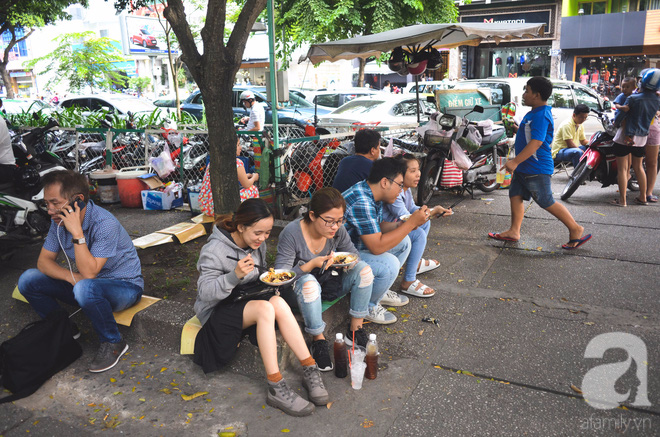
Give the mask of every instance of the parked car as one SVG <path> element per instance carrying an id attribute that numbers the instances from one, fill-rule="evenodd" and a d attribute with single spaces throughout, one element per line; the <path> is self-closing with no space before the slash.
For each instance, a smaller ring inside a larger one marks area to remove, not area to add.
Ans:
<path id="1" fill-rule="evenodd" d="M 16 99 L 3 99 L 3 105 L 2 109 L 9 114 L 19 114 L 27 112 L 30 113 L 42 111 L 42 112 L 47 113 L 52 112 L 54 108 L 50 104 L 38 99 L 29 99 L 20 98 Z"/>
<path id="2" fill-rule="evenodd" d="M 441 89 L 439 90 L 453 89 L 457 81 L 442 80 L 440 81 L 435 81 L 419 82 L 417 87 L 415 86 L 415 82 L 409 83 L 405 89 L 405 93 L 411 93 L 415 94 L 418 88 L 420 94 L 434 94 L 435 90 Z"/>
<path id="3" fill-rule="evenodd" d="M 156 36 L 152 35 L 150 30 L 146 28 L 140 28 L 137 33 L 136 33 L 129 38 L 132 44 L 140 45 L 145 48 L 149 47 L 152 48 L 158 48 Z"/>
<path id="4" fill-rule="evenodd" d="M 117 113 L 121 115 L 127 115 L 129 111 L 135 114 L 144 113 L 150 113 L 158 108 L 150 102 L 132 96 L 121 94 L 96 94 L 94 95 L 88 95 L 74 96 L 61 100 L 60 105 L 61 108 L 78 107 L 86 111 L 93 111 L 106 109 L 112 113 Z"/>
<path id="5" fill-rule="evenodd" d="M 289 92 L 289 101 L 281 107 L 278 107 L 278 121 L 282 124 L 296 124 L 302 126 L 312 122 L 314 118 L 314 105 L 303 99 L 299 94 Z M 232 105 L 234 115 L 240 117 L 249 116 L 249 111 L 240 105 L 240 94 L 244 91 L 249 89 L 254 92 L 256 100 L 265 105 L 265 119 L 266 124 L 272 124 L 272 111 L 266 95 L 265 87 L 253 87 L 237 86 L 233 88 Z M 190 95 L 181 105 L 182 110 L 191 114 L 201 120 L 204 110 L 202 93 L 198 90 Z M 319 115 L 328 113 L 330 111 L 318 109 Z"/>
<path id="6" fill-rule="evenodd" d="M 372 89 L 355 87 L 356 88 L 350 88 L 338 90 L 323 90 L 314 92 L 314 94 L 307 99 L 320 108 L 326 109 L 332 111 L 346 103 L 357 98 L 380 93 L 380 91 Z"/>
<path id="7" fill-rule="evenodd" d="M 415 96 L 404 94 L 393 94 L 380 93 L 355 99 L 328 114 L 320 117 L 319 125 L 326 128 L 344 126 L 354 123 L 372 123 L 381 126 L 392 126 L 417 123 L 417 100 Z M 419 105 L 420 119 L 428 120 L 429 115 L 437 111 L 435 103 L 420 98 Z"/>
<path id="8" fill-rule="evenodd" d="M 565 120 L 571 117 L 576 104 L 585 104 L 589 107 L 598 111 L 607 112 L 611 110 L 611 103 L 606 101 L 591 89 L 576 82 L 551 79 L 553 86 L 553 93 L 548 101 L 548 105 L 552 106 L 555 129 Z M 517 104 L 516 120 L 520 121 L 531 108 L 522 105 L 522 96 L 525 84 L 530 78 L 496 78 L 465 80 L 457 82 L 455 89 L 485 88 L 490 90 L 492 98 L 492 105 L 502 105 L 512 101 Z M 602 126 L 596 117 L 589 117 L 584 124 L 585 134 L 588 137 L 597 131 L 602 130 Z"/>

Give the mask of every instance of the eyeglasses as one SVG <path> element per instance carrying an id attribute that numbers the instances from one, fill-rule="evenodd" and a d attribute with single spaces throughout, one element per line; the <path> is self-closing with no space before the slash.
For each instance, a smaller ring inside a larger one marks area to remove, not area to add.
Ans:
<path id="1" fill-rule="evenodd" d="M 326 227 L 340 226 L 344 224 L 346 220 L 342 217 L 341 219 L 335 221 L 326 219 L 321 216 L 318 216 L 325 224 Z"/>
<path id="2" fill-rule="evenodd" d="M 402 190 L 404 189 L 404 184 L 402 183 L 397 182 L 394 180 L 390 178 L 386 178 L 394 184 L 398 185 L 401 191 Z"/>

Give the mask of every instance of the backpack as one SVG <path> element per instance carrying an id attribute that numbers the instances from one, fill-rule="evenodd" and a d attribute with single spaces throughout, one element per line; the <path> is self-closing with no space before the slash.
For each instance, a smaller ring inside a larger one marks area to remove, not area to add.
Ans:
<path id="1" fill-rule="evenodd" d="M 63 309 L 50 312 L 46 318 L 29 324 L 25 327 L 14 337 L 0 344 L 0 385 L 10 391 L 12 395 L 0 399 L 0 404 L 24 398 L 36 392 L 48 379 L 74 362 L 82 355 L 82 348 L 72 336 L 72 332 L 68 314 Z"/>

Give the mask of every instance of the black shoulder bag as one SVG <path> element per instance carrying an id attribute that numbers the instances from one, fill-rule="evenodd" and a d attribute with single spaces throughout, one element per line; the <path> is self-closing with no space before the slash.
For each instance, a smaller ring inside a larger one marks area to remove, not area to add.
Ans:
<path id="1" fill-rule="evenodd" d="M 338 298 L 342 294 L 343 284 L 343 270 L 330 267 L 326 269 L 324 273 L 320 275 L 320 269 L 318 268 L 313 269 L 310 273 L 316 278 L 321 287 L 321 297 L 323 301 L 332 301 Z"/>
<path id="2" fill-rule="evenodd" d="M 0 385 L 12 392 L 12 395 L 0 399 L 0 403 L 10 402 L 29 396 L 38 390 L 43 383 L 78 359 L 82 354 L 82 348 L 73 338 L 68 314 L 63 310 L 52 311 L 45 319 L 28 324 L 14 337 L 0 344 Z"/>

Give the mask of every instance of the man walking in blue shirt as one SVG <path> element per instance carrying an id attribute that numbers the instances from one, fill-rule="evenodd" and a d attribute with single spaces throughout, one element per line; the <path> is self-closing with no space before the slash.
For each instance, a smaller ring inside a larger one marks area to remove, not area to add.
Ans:
<path id="1" fill-rule="evenodd" d="M 524 117 L 518 129 L 515 142 L 516 157 L 505 164 L 505 168 L 514 174 L 509 191 L 511 211 L 511 226 L 507 231 L 500 233 L 488 233 L 489 237 L 497 240 L 515 242 L 519 240 L 524 211 L 523 201 L 533 198 L 536 203 L 560 220 L 569 229 L 569 242 L 561 246 L 564 250 L 571 250 L 581 246 L 591 238 L 591 234 L 583 236 L 584 228 L 576 223 L 569 211 L 561 204 L 554 202 L 550 180 L 554 170 L 551 148 L 553 138 L 554 126 L 551 108 L 546 102 L 552 93 L 553 86 L 550 80 L 544 77 L 533 77 L 527 83 L 522 98 L 522 104 L 532 108 Z"/>

